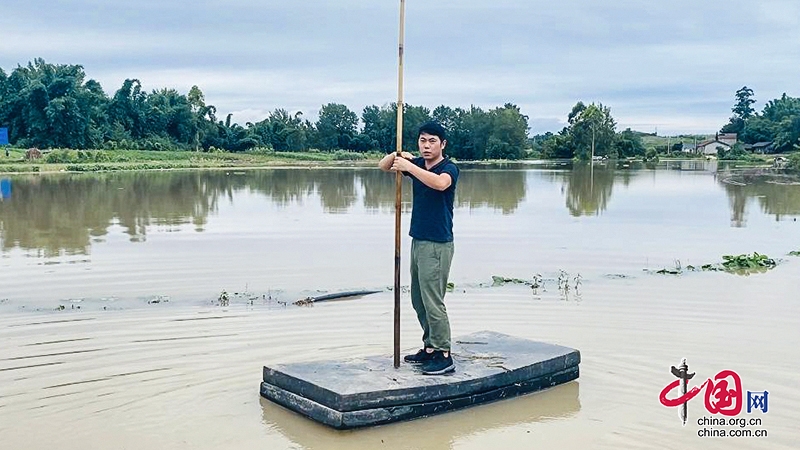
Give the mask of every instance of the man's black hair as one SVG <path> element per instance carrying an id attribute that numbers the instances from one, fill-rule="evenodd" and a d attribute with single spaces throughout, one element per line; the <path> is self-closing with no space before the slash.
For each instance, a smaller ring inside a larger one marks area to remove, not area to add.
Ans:
<path id="1" fill-rule="evenodd" d="M 433 121 L 429 121 L 420 127 L 418 133 L 418 138 L 423 133 L 437 136 L 442 141 L 446 141 L 446 132 L 443 126 L 437 122 Z"/>

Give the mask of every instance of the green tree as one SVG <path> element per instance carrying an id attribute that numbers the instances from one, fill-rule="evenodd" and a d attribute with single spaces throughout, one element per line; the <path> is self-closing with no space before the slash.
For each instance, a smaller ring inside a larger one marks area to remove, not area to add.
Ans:
<path id="1" fill-rule="evenodd" d="M 279 108 L 270 113 L 268 117 L 262 121 L 255 124 L 251 127 L 254 134 L 265 144 L 277 151 L 294 151 L 307 150 L 308 146 L 311 124 L 302 118 L 303 114 L 299 111 L 294 114 L 290 114 L 287 110 Z"/>
<path id="2" fill-rule="evenodd" d="M 107 98 L 94 80 L 87 80 L 82 65 L 55 65 L 47 63 L 39 58 L 25 66 L 18 66 L 7 78 L 3 71 L 2 94 L 0 101 L 0 118 L 9 126 L 11 133 L 10 140 L 21 146 L 86 148 L 102 145 L 102 132 L 100 128 Z"/>
<path id="3" fill-rule="evenodd" d="M 487 158 L 487 149 L 492 125 L 491 120 L 491 116 L 480 108 L 473 105 L 469 110 L 463 110 L 460 115 L 460 119 L 453 134 L 454 136 L 453 148 L 450 154 L 460 159 L 469 160 L 482 160 Z"/>
<path id="4" fill-rule="evenodd" d="M 197 85 L 193 85 L 188 93 L 187 98 L 191 110 L 195 117 L 195 134 L 193 137 L 191 144 L 196 151 L 199 150 L 202 140 L 207 132 L 208 128 L 204 122 L 209 111 L 205 103 L 204 95 Z"/>
<path id="5" fill-rule="evenodd" d="M 396 119 L 392 110 L 387 107 L 383 108 L 373 105 L 364 108 L 362 112 L 361 119 L 363 123 L 363 129 L 361 133 L 362 139 L 370 144 L 370 147 L 377 148 L 383 152 L 387 153 L 394 150 L 394 143 L 393 138 L 395 125 L 392 123 Z"/>
<path id="6" fill-rule="evenodd" d="M 376 143 L 379 149 L 384 152 L 396 151 L 397 121 L 397 103 L 392 103 L 383 107 L 371 106 L 366 107 L 361 115 L 364 126 L 363 133 L 365 142 Z M 425 122 L 431 120 L 430 111 L 427 107 L 404 104 L 403 125 L 403 150 L 417 152 L 417 136 L 418 128 Z"/>
<path id="7" fill-rule="evenodd" d="M 748 119 L 754 115 L 755 111 L 751 106 L 756 102 L 753 98 L 754 94 L 753 90 L 745 86 L 740 89 L 735 94 L 737 100 L 732 110 L 735 116 L 744 120 Z"/>
<path id="8" fill-rule="evenodd" d="M 140 81 L 136 79 L 126 79 L 114 95 L 107 108 L 108 121 L 111 126 L 107 138 L 115 141 L 130 140 L 137 140 L 145 137 L 148 133 L 146 121 L 146 116 L 148 112 L 147 103 L 147 94 L 142 91 Z"/>
<path id="9" fill-rule="evenodd" d="M 734 133 L 741 134 L 744 132 L 747 121 L 754 116 L 755 111 L 751 106 L 756 102 L 753 98 L 754 93 L 752 89 L 745 86 L 735 92 L 736 102 L 732 109 L 733 115 L 730 119 L 729 123 L 724 126 L 720 131 L 727 133 Z"/>
<path id="10" fill-rule="evenodd" d="M 618 134 L 616 141 L 616 149 L 619 156 L 624 157 L 628 157 L 645 156 L 645 147 L 642 141 L 640 133 L 633 131 L 629 128 L 627 128 Z"/>
<path id="11" fill-rule="evenodd" d="M 613 155 L 616 134 L 615 130 L 616 124 L 611 115 L 610 108 L 606 107 L 601 104 L 592 104 L 585 106 L 582 102 L 578 102 L 568 116 L 576 157 L 586 160 L 598 155 Z"/>
<path id="12" fill-rule="evenodd" d="M 486 156 L 492 159 L 510 159 L 515 160 L 523 157 L 525 149 L 528 149 L 528 139 L 527 135 L 528 127 L 528 117 L 522 114 L 519 107 L 513 104 L 507 103 L 501 108 L 497 108 L 489 112 L 491 128 L 487 141 Z"/>
<path id="13" fill-rule="evenodd" d="M 161 138 L 168 143 L 180 148 L 186 148 L 193 144 L 197 134 L 197 118 L 186 96 L 173 89 L 164 88 L 152 92 L 147 99 L 148 110 L 147 115 L 148 129 L 152 135 L 150 139 L 152 143 L 156 137 Z M 154 145 L 152 149 L 162 149 L 163 145 Z"/>
<path id="14" fill-rule="evenodd" d="M 357 132 L 358 116 L 343 104 L 330 103 L 322 106 L 316 125 L 318 135 L 317 139 L 322 150 L 345 149 L 349 150 L 354 148 L 354 142 Z"/>
<path id="15" fill-rule="evenodd" d="M 784 93 L 781 98 L 769 101 L 764 108 L 761 116 L 769 121 L 772 125 L 774 145 L 775 150 L 779 152 L 787 152 L 792 151 L 794 145 L 800 137 L 800 98 L 789 97 Z"/>

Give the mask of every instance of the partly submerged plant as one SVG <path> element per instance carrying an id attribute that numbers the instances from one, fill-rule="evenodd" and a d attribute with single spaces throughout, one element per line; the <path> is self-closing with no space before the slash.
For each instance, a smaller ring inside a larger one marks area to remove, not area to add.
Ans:
<path id="1" fill-rule="evenodd" d="M 751 255 L 746 254 L 736 255 L 724 255 L 723 258 L 724 262 L 722 264 L 724 268 L 730 271 L 756 269 L 764 268 L 769 269 L 774 267 L 777 265 L 774 259 L 772 259 L 765 255 L 755 252 Z"/>

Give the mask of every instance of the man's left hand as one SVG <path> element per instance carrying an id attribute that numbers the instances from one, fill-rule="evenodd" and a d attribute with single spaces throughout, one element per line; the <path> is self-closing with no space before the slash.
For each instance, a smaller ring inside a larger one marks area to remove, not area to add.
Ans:
<path id="1" fill-rule="evenodd" d="M 396 171 L 407 172 L 411 170 L 411 168 L 415 166 L 412 162 L 404 158 L 395 158 L 391 170 Z"/>

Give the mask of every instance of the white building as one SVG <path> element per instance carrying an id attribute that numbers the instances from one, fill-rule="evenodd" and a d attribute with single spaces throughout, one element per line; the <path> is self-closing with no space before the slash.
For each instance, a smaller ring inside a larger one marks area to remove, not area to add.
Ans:
<path id="1" fill-rule="evenodd" d="M 697 153 L 708 154 L 717 154 L 718 150 L 718 146 L 728 151 L 737 141 L 737 133 L 719 133 L 714 137 L 716 138 L 703 141 L 697 144 Z"/>

